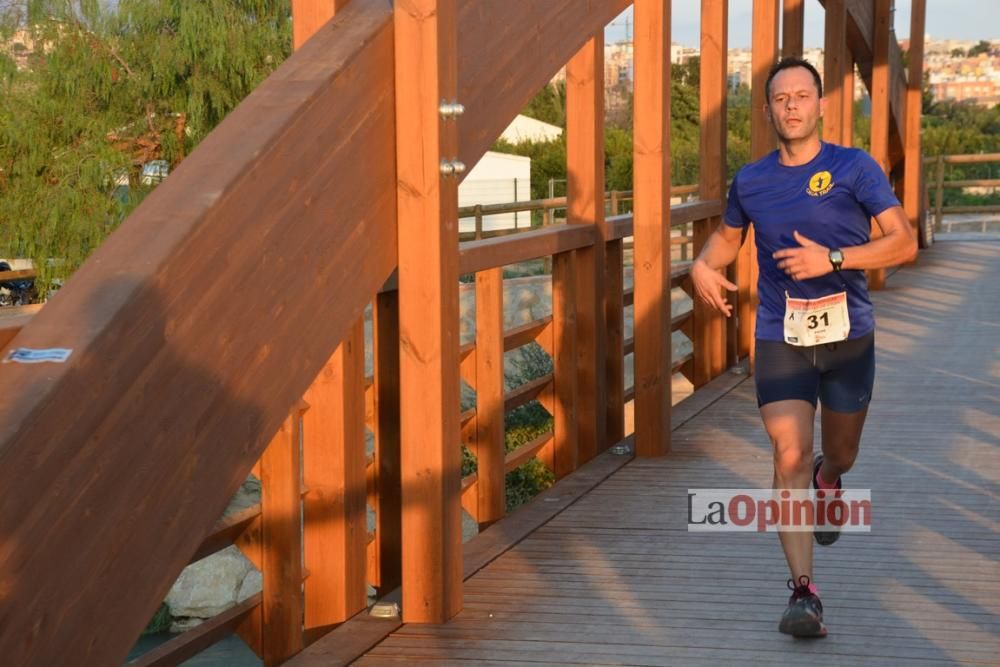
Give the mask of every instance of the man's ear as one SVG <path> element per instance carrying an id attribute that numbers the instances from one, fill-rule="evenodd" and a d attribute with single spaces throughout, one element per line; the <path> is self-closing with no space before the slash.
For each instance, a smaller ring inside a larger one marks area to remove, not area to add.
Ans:
<path id="1" fill-rule="evenodd" d="M 821 118 L 824 114 L 827 104 L 827 99 L 826 97 L 822 97 L 821 99 L 820 97 L 820 116 Z"/>

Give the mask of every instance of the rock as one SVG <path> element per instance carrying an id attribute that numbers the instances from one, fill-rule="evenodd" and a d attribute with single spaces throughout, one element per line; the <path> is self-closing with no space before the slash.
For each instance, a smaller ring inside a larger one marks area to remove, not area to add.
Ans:
<path id="1" fill-rule="evenodd" d="M 252 475 L 249 475 L 233 497 L 223 514 L 224 518 L 241 511 L 260 502 L 261 494 L 261 488 L 260 481 Z"/>
<path id="2" fill-rule="evenodd" d="M 463 509 L 462 512 L 462 529 L 463 535 L 462 539 L 463 543 L 468 541 L 474 537 L 479 533 L 479 528 L 477 523 L 474 518 Z"/>
<path id="3" fill-rule="evenodd" d="M 186 567 L 167 596 L 166 603 L 175 618 L 183 617 L 210 618 L 236 604 L 239 591 L 248 574 L 253 570 L 252 565 L 236 547 L 230 547 Z"/>

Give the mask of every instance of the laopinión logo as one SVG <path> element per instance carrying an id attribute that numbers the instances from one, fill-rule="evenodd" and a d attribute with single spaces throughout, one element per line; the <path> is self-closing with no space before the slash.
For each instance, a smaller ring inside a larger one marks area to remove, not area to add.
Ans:
<path id="1" fill-rule="evenodd" d="M 731 531 L 758 532 L 837 530 L 844 532 L 870 532 L 872 518 L 871 489 L 851 489 L 830 491 L 807 489 L 688 489 L 688 530 L 700 532 Z"/>

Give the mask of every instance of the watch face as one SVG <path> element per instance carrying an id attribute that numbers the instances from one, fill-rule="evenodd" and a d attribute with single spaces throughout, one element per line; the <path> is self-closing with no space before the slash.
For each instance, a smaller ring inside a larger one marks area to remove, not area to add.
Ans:
<path id="1" fill-rule="evenodd" d="M 843 255 L 842 251 L 838 250 L 832 250 L 829 254 L 830 261 L 839 268 L 843 261 Z"/>

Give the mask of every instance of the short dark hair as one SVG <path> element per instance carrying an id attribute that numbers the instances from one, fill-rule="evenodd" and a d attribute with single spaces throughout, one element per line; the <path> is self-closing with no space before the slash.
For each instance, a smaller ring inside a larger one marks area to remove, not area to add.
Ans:
<path id="1" fill-rule="evenodd" d="M 821 77 L 816 69 L 811 63 L 804 59 L 796 57 L 786 57 L 777 62 L 770 70 L 766 82 L 765 88 L 766 98 L 769 103 L 770 99 L 770 88 L 772 80 L 780 71 L 795 67 L 803 67 L 811 73 L 818 91 L 818 97 L 823 98 L 823 89 Z"/>

